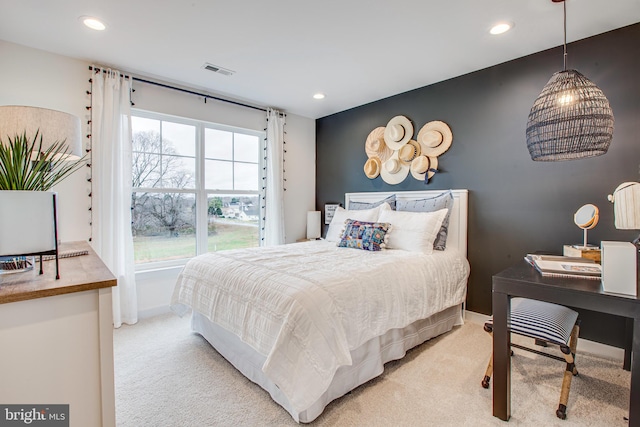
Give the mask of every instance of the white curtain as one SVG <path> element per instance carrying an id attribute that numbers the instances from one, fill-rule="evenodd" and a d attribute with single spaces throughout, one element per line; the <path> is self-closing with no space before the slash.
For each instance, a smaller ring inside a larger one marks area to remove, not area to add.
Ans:
<path id="1" fill-rule="evenodd" d="M 93 74 L 91 103 L 92 129 L 91 135 L 92 145 L 92 247 L 118 280 L 118 285 L 113 290 L 113 317 L 115 327 L 120 327 L 122 323 L 133 324 L 137 322 L 137 301 L 134 270 L 133 243 L 131 231 L 131 196 L 132 180 L 131 127 L 130 96 L 131 82 L 130 78 L 124 78 L 117 70 L 107 70 Z"/>
<path id="2" fill-rule="evenodd" d="M 285 243 L 284 215 L 284 187 L 283 183 L 284 171 L 284 132 L 285 118 L 279 111 L 272 109 L 267 109 L 267 127 L 266 150 L 267 156 L 266 179 L 265 219 L 264 242 L 265 246 L 271 246 Z"/>

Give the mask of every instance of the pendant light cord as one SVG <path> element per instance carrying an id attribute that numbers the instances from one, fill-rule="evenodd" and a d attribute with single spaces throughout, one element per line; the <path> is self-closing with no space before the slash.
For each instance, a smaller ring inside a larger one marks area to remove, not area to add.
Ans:
<path id="1" fill-rule="evenodd" d="M 566 10 L 566 0 L 563 1 L 563 6 L 564 26 L 564 56 L 563 54 L 564 62 L 564 71 L 568 70 L 567 69 L 567 46 L 566 37 L 567 31 Z"/>

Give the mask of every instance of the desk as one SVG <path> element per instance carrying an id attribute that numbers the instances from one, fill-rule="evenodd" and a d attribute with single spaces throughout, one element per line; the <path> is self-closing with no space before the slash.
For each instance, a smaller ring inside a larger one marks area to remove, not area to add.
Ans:
<path id="1" fill-rule="evenodd" d="M 523 260 L 517 264 L 493 276 L 492 297 L 494 325 L 493 330 L 493 348 L 494 366 L 493 389 L 493 415 L 505 421 L 509 420 L 511 413 L 511 380 L 510 335 L 507 330 L 507 318 L 510 311 L 510 298 L 515 297 L 522 297 L 555 303 L 562 305 L 626 317 L 633 320 L 632 354 L 638 356 L 631 359 L 631 386 L 629 412 L 629 427 L 640 427 L 640 355 L 640 301 L 637 297 L 608 294 L 604 293 L 600 281 L 596 280 L 549 277 L 543 276 Z"/>

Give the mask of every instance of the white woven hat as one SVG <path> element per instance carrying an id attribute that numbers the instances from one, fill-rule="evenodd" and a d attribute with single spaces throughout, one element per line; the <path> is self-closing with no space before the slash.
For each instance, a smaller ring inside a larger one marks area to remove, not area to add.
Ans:
<path id="1" fill-rule="evenodd" d="M 377 177 L 380 173 L 381 168 L 382 164 L 380 159 L 377 157 L 371 157 L 365 162 L 364 169 L 365 174 L 369 179 L 373 179 Z"/>
<path id="2" fill-rule="evenodd" d="M 401 161 L 409 164 L 417 157 L 421 154 L 421 147 L 419 143 L 414 140 L 410 140 L 398 150 L 398 156 Z"/>
<path id="3" fill-rule="evenodd" d="M 380 171 L 380 175 L 385 182 L 392 185 L 398 184 L 404 180 L 407 176 L 410 169 L 410 165 L 401 161 L 398 157 L 398 152 L 396 151 L 390 159 L 383 163 Z"/>
<path id="4" fill-rule="evenodd" d="M 416 179 L 420 181 L 424 181 L 429 179 L 434 176 L 437 170 L 438 166 L 438 161 L 437 157 L 429 157 L 422 155 L 415 158 L 411 163 L 410 168 L 412 176 Z"/>
<path id="5" fill-rule="evenodd" d="M 385 128 L 384 135 L 384 139 L 387 146 L 393 150 L 398 150 L 413 137 L 414 130 L 411 122 L 406 116 L 395 116 L 390 120 Z"/>
<path id="6" fill-rule="evenodd" d="M 424 125 L 419 131 L 417 139 L 423 148 L 422 153 L 423 154 L 430 157 L 435 157 L 440 155 L 447 151 L 450 148 L 453 138 L 451 130 L 447 124 L 441 121 L 431 121 Z"/>
<path id="7" fill-rule="evenodd" d="M 377 157 L 383 162 L 389 159 L 393 155 L 393 150 L 387 146 L 384 140 L 384 135 L 385 127 L 378 127 L 369 133 L 365 143 L 365 152 L 369 158 Z"/>

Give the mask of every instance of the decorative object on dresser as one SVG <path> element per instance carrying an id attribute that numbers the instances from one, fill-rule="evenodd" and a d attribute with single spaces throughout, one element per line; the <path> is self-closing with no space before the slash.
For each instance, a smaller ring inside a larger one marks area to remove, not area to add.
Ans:
<path id="1" fill-rule="evenodd" d="M 614 121 L 613 112 L 605 95 L 595 84 L 576 70 L 567 70 L 566 27 L 566 0 L 551 0 L 555 3 L 562 2 L 564 14 L 564 70 L 554 73 L 534 103 L 529 113 L 526 131 L 527 147 L 533 161 L 559 161 L 598 156 L 606 153 L 613 137 Z"/>
<path id="2" fill-rule="evenodd" d="M 48 191 L 55 185 L 83 166 L 85 162 L 81 154 L 80 122 L 77 117 L 63 112 L 43 108 L 24 106 L 0 106 L 0 190 L 2 201 L 0 209 L 0 255 L 19 260 L 27 270 L 33 267 L 33 261 L 29 262 L 27 255 L 57 255 L 57 233 L 56 194 Z M 57 256 L 56 258 L 56 278 L 59 278 Z M 0 268 L 0 272 L 7 272 L 6 268 Z M 43 267 L 40 262 L 40 275 Z"/>

